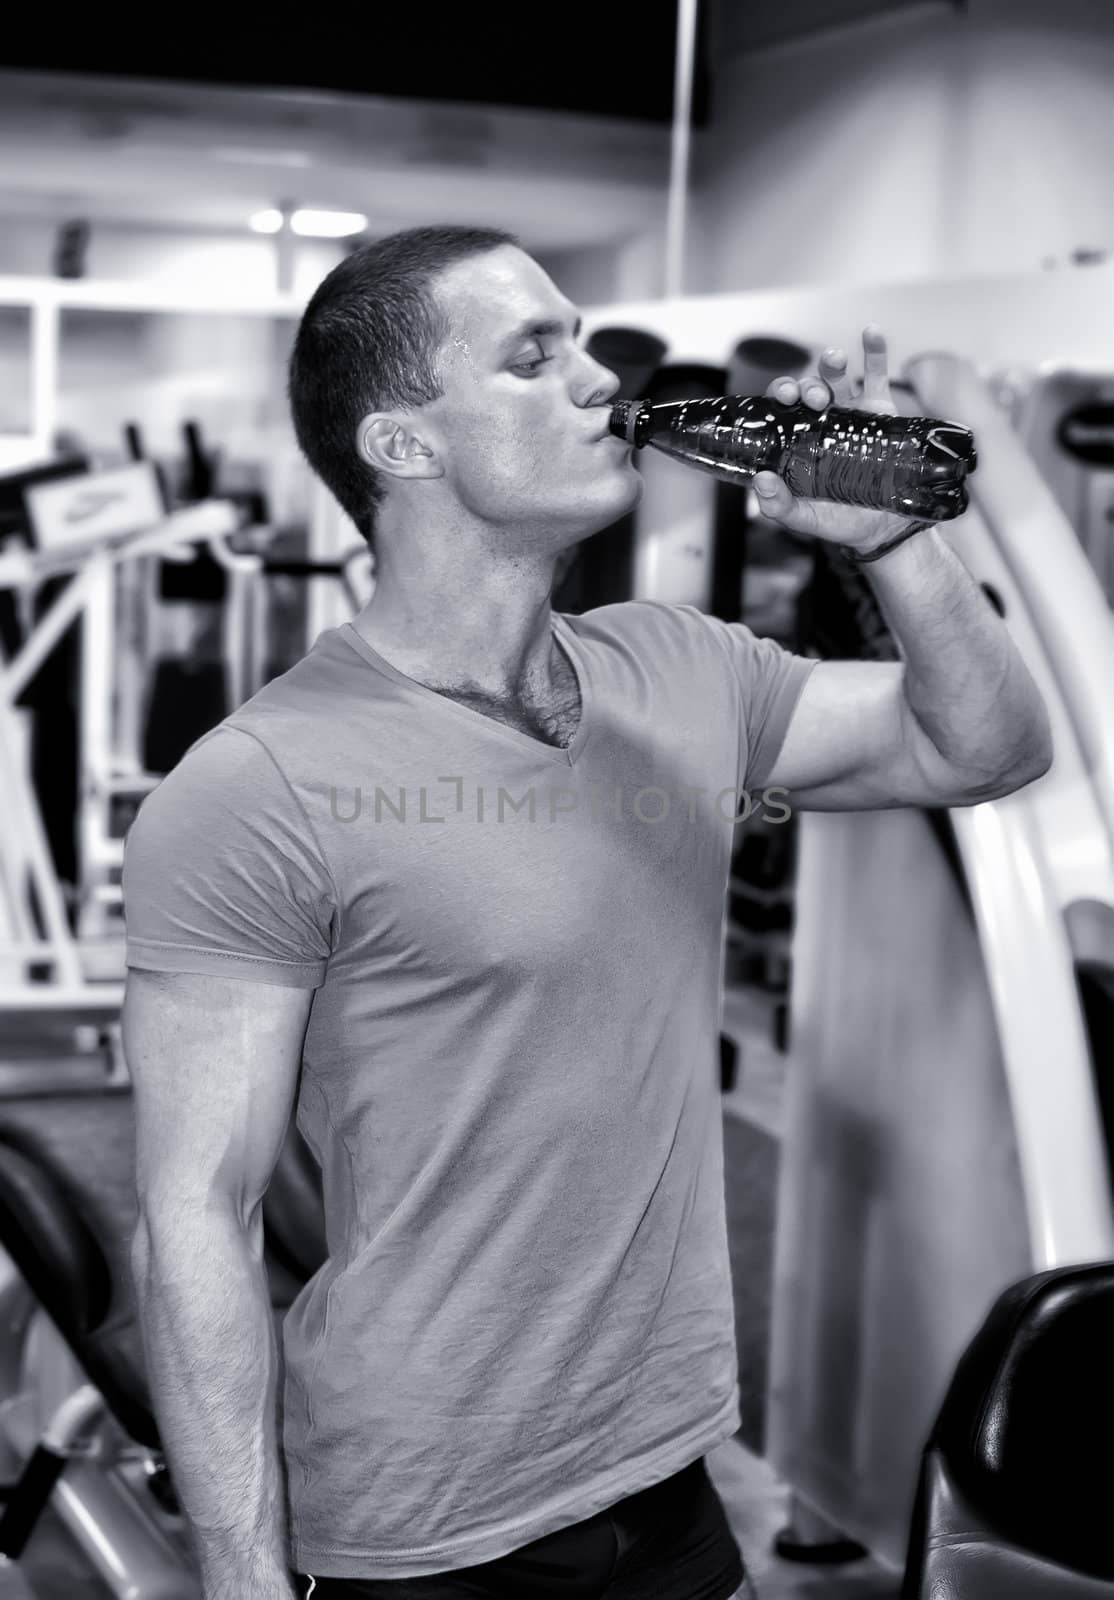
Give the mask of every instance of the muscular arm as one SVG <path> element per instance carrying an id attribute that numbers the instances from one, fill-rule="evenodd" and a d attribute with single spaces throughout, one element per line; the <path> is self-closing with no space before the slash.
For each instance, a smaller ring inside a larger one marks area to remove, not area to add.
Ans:
<path id="1" fill-rule="evenodd" d="M 968 774 L 974 784 L 992 786 L 1017 774 L 1022 783 L 1047 769 L 1052 757 L 1048 715 L 1040 694 L 1004 623 L 937 529 L 929 529 L 865 568 L 905 659 L 904 697 L 913 719 L 933 747 L 954 770 Z"/>
<path id="2" fill-rule="evenodd" d="M 899 646 L 903 663 L 822 663 L 813 670 L 800 696 L 769 784 L 790 790 L 799 809 L 839 810 L 904 805 L 970 805 L 1007 795 L 1045 773 L 1053 760 L 1050 720 L 1040 692 L 1003 622 L 937 528 L 928 528 L 864 567 Z M 880 549 L 908 526 L 904 515 L 794 497 L 782 479 L 766 471 L 754 479 L 765 515 L 789 529 L 868 551 Z M 791 403 L 801 396 L 818 410 L 831 401 L 884 414 L 897 412 L 888 383 L 885 340 L 876 328 L 864 329 L 864 380 L 861 399 L 853 396 L 842 351 L 827 351 L 821 359 L 819 383 L 777 380 L 767 392 Z"/>
<path id="3" fill-rule="evenodd" d="M 261 1202 L 281 1149 L 294 1098 L 312 991 L 237 980 L 131 971 L 128 981 L 123 1020 L 124 1047 L 135 1090 L 138 1222 L 132 1245 L 132 1264 L 154 1409 L 176 1489 L 198 1553 L 205 1600 L 291 1600 L 283 1488 L 276 1422 L 277 1353 L 263 1257 Z"/>
<path id="4" fill-rule="evenodd" d="M 1045 773 L 1053 759 L 1048 714 L 1039 690 L 1000 617 L 937 530 L 927 530 L 865 568 L 904 658 L 900 663 L 824 661 L 814 668 L 796 706 L 768 785 L 789 790 L 798 810 L 877 809 L 898 806 L 964 806 L 1007 795 Z"/>

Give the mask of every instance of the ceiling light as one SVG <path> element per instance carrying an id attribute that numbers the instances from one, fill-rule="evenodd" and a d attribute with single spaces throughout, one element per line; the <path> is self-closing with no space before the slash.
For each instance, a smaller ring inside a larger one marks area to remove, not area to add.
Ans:
<path id="1" fill-rule="evenodd" d="M 291 227 L 294 233 L 304 237 L 341 238 L 361 233 L 367 228 L 369 218 L 359 213 L 325 210 L 301 209 L 295 211 L 291 218 Z"/>
<path id="2" fill-rule="evenodd" d="M 266 209 L 254 213 L 249 219 L 249 226 L 255 233 L 273 234 L 281 231 L 283 224 L 283 213 L 277 209 Z"/>

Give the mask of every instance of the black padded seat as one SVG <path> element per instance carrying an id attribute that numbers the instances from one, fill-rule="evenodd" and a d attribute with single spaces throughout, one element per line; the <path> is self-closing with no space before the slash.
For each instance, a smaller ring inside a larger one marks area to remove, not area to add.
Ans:
<path id="1" fill-rule="evenodd" d="M 1050 1270 L 1014 1284 L 1000 1296 L 958 1363 L 925 1452 L 910 1537 L 902 1600 L 1114 1600 L 1114 1472 L 1107 1443 L 1114 1428 L 1114 1263 L 1104 1262 Z"/>

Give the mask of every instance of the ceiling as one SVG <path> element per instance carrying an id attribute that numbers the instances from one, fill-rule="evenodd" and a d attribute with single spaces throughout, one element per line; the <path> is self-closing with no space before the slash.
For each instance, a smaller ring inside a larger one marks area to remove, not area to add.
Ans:
<path id="1" fill-rule="evenodd" d="M 547 15 L 528 4 L 486 0 L 483 6 L 340 13 L 320 4 L 295 24 L 278 11 L 261 29 L 253 14 L 236 34 L 227 8 L 210 13 L 193 1 L 187 10 L 166 13 L 144 30 L 97 10 L 88 19 L 27 11 L 0 39 L 0 215 L 58 222 L 79 216 L 106 223 L 185 229 L 241 229 L 251 211 L 285 202 L 362 211 L 374 233 L 429 220 L 487 222 L 512 229 L 533 249 L 579 249 L 631 238 L 661 220 L 669 174 L 677 0 L 650 0 L 639 7 L 606 8 L 594 0 L 565 0 Z M 699 0 L 693 108 L 697 142 L 710 135 L 717 63 L 934 0 Z"/>
<path id="2" fill-rule="evenodd" d="M 893 16 L 912 8 L 965 11 L 968 0 L 711 0 L 708 47 L 712 61 L 742 54 L 753 54 L 788 45 L 804 37 L 851 27 L 860 22 Z M 707 5 L 710 0 L 697 0 L 700 5 Z"/>
<path id="3" fill-rule="evenodd" d="M 122 13 L 98 6 L 86 18 L 70 13 L 63 27 L 49 13 L 39 28 L 24 9 L 18 28 L 7 29 L 0 45 L 0 65 L 38 70 L 277 88 L 308 88 L 331 92 L 509 106 L 666 123 L 671 119 L 678 0 L 655 0 L 636 9 L 565 0 L 547 15 L 529 4 L 486 1 L 484 5 L 350 10 L 318 5 L 308 16 L 304 9 L 276 10 L 261 29 L 253 19 L 238 33 L 229 29 L 227 9 L 206 19 L 204 6 L 162 15 L 162 27 L 139 28 Z"/>
<path id="4" fill-rule="evenodd" d="M 381 232 L 436 218 L 445 222 L 482 220 L 517 231 L 536 248 L 576 249 L 635 235 L 661 212 L 668 173 L 669 130 L 652 124 L 545 111 L 411 100 L 331 95 L 315 91 L 247 91 L 230 87 L 22 72 L 0 75 L 0 215 L 58 221 L 74 217 L 193 230 L 243 228 L 250 212 L 282 202 L 363 211 Z"/>

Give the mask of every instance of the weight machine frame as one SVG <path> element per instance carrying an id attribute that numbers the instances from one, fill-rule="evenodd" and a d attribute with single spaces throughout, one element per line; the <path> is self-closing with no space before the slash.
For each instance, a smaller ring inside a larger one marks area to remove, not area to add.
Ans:
<path id="1" fill-rule="evenodd" d="M 73 573 L 71 579 L 10 660 L 0 663 L 0 782 L 6 795 L 8 824 L 0 836 L 0 1013 L 48 1010 L 119 1012 L 123 983 L 105 979 L 105 958 L 118 954 L 118 940 L 106 939 L 100 910 L 119 894 L 111 895 L 110 870 L 123 863 L 123 841 L 110 838 L 109 819 L 113 798 L 126 793 L 147 793 L 161 778 L 141 771 L 133 751 L 114 749 L 112 663 L 114 641 L 113 571 L 121 563 L 151 553 L 187 555 L 189 545 L 204 540 L 220 561 L 235 560 L 222 541 L 238 527 L 235 509 L 226 502 L 212 501 L 169 514 L 161 523 L 137 533 L 76 543 L 66 549 L 0 554 L 0 586 L 28 593 L 48 578 Z M 54 867 L 37 800 L 24 761 L 18 697 L 73 621 L 79 618 L 85 631 L 86 659 L 82 675 L 79 846 L 80 874 L 93 890 L 89 908 L 79 907 L 77 933 L 71 930 L 65 898 Z M 34 968 L 45 968 L 47 977 L 33 977 Z"/>

